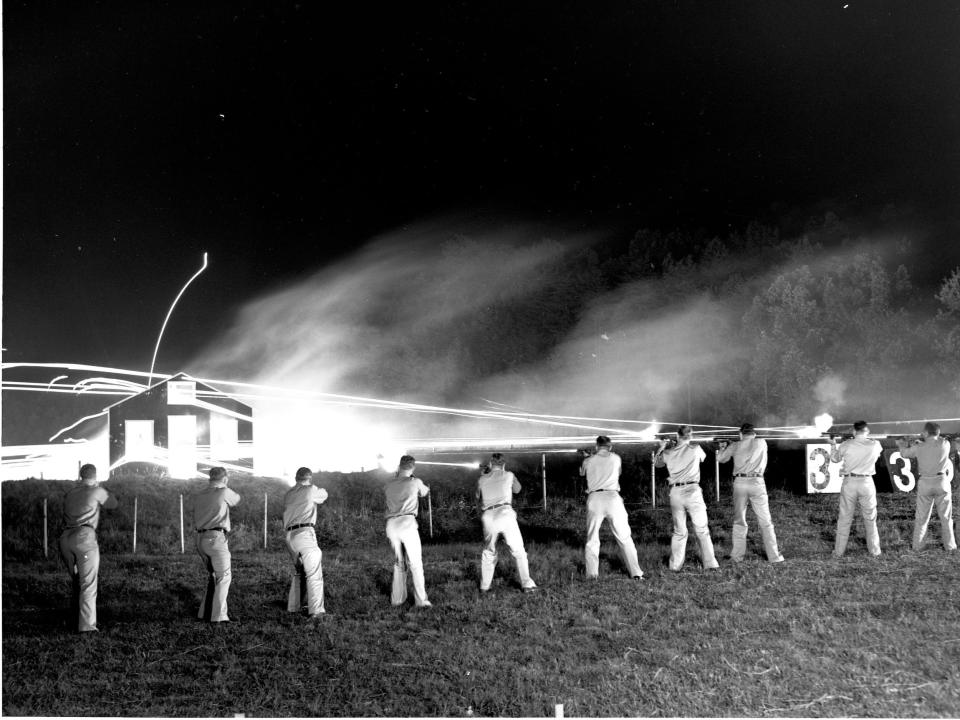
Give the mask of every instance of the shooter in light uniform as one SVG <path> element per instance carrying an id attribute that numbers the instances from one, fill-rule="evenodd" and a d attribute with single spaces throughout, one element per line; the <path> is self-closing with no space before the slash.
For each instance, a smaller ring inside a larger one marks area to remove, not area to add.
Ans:
<path id="1" fill-rule="evenodd" d="M 106 490 L 98 485 L 96 466 L 87 463 L 80 468 L 80 485 L 69 490 L 64 498 L 63 519 L 65 528 L 59 539 L 59 549 L 72 581 L 71 612 L 71 623 L 80 633 L 97 631 L 97 610 L 96 606 L 100 555 L 96 532 L 101 508 L 111 510 L 119 506 L 117 499 Z"/>
<path id="2" fill-rule="evenodd" d="M 517 515 L 512 506 L 512 495 L 520 492 L 521 486 L 513 473 L 505 470 L 505 462 L 502 453 L 495 453 L 491 456 L 489 472 L 483 473 L 478 481 L 477 499 L 481 501 L 484 548 L 481 555 L 481 576 L 480 591 L 485 592 L 490 591 L 497 562 L 496 544 L 501 533 L 516 563 L 522 591 L 527 592 L 535 591 L 537 586 L 530 576 L 527 556 L 517 521 Z"/>
<path id="3" fill-rule="evenodd" d="M 843 556 L 846 548 L 855 510 L 859 502 L 864 522 L 867 546 L 870 555 L 876 557 L 881 554 L 879 535 L 877 527 L 877 497 L 874 481 L 875 465 L 882 452 L 880 442 L 869 438 L 869 425 L 864 421 L 856 421 L 853 426 L 855 436 L 838 445 L 835 437 L 830 438 L 832 443 L 831 462 L 843 463 L 841 473 L 843 478 L 841 487 L 835 545 L 833 556 L 839 558 Z"/>
<path id="4" fill-rule="evenodd" d="M 741 562 L 745 555 L 748 530 L 746 511 L 748 501 L 756 514 L 768 561 L 772 563 L 780 563 L 785 559 L 779 552 L 774 528 L 769 509 L 768 497 L 764 480 L 764 473 L 768 459 L 768 448 L 765 439 L 757 438 L 754 426 L 745 422 L 740 428 L 738 441 L 728 445 L 721 440 L 717 461 L 721 463 L 733 460 L 734 483 L 733 493 L 734 511 L 731 558 L 735 562 Z"/>
<path id="5" fill-rule="evenodd" d="M 317 516 L 317 506 L 328 499 L 327 491 L 312 484 L 312 471 L 306 467 L 300 467 L 296 474 L 296 485 L 285 493 L 283 520 L 286 541 L 294 566 L 288 596 L 287 612 L 300 612 L 303 596 L 306 595 L 307 612 L 310 619 L 317 619 L 325 614 L 322 563 L 322 554 L 316 538 L 315 527 Z"/>
<path id="6" fill-rule="evenodd" d="M 231 581 L 231 556 L 226 535 L 230 530 L 230 508 L 236 506 L 241 500 L 240 495 L 227 487 L 227 470 L 221 466 L 210 469 L 208 486 L 194 497 L 194 524 L 197 535 L 196 546 L 208 574 L 208 579 L 198 613 L 198 618 L 211 622 L 229 622 L 227 610 L 227 598 Z"/>
<path id="7" fill-rule="evenodd" d="M 429 493 L 429 488 L 418 478 L 412 476 L 415 465 L 415 458 L 409 455 L 403 455 L 395 478 L 384 486 L 386 506 L 386 534 L 395 554 L 391 598 L 391 603 L 395 606 L 404 604 L 407 597 L 407 569 L 412 576 L 414 599 L 417 607 L 431 607 L 425 588 L 421 543 L 417 524 L 418 500 Z"/>
<path id="8" fill-rule="evenodd" d="M 897 441 L 903 458 L 917 458 L 919 478 L 917 482 L 916 510 L 912 546 L 913 551 L 919 551 L 923 544 L 932 510 L 935 506 L 941 525 L 941 535 L 944 547 L 948 551 L 955 551 L 957 547 L 953 528 L 950 447 L 950 443 L 940 436 L 941 429 L 938 423 L 928 422 L 924 426 L 923 441 L 918 444 L 910 445 L 903 439 Z"/>
<path id="9" fill-rule="evenodd" d="M 580 475 L 587 478 L 587 525 L 585 549 L 585 574 L 588 579 L 597 579 L 599 572 L 600 529 L 604 519 L 609 519 L 612 533 L 618 545 L 624 562 L 632 578 L 640 580 L 644 577 L 639 564 L 636 547 L 633 541 L 628 515 L 620 493 L 619 479 L 622 469 L 621 457 L 612 451 L 612 444 L 608 436 L 598 436 L 596 440 L 596 453 L 586 458 L 581 465 Z"/>
<path id="10" fill-rule="evenodd" d="M 710 535 L 706 506 L 700 486 L 700 465 L 707 456 L 700 446 L 691 443 L 692 429 L 689 425 L 680 425 L 677 431 L 677 444 L 669 448 L 667 439 L 661 440 L 655 458 L 655 465 L 669 470 L 670 503 L 674 527 L 671 543 L 670 569 L 675 572 L 681 569 L 685 561 L 687 537 L 687 515 L 689 514 L 697 538 L 703 569 L 715 569 L 719 567 Z"/>

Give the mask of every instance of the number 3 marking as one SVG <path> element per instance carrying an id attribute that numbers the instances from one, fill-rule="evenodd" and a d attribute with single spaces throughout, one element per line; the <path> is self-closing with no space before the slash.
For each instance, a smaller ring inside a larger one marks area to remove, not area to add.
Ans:
<path id="1" fill-rule="evenodd" d="M 816 448 L 809 456 L 811 460 L 815 460 L 820 456 L 821 462 L 811 474 L 809 480 L 811 485 L 815 490 L 820 491 L 824 490 L 829 484 L 830 480 L 829 470 L 830 458 L 829 452 L 823 448 Z"/>
<path id="2" fill-rule="evenodd" d="M 894 483 L 899 490 L 906 492 L 912 491 L 916 485 L 916 480 L 912 472 L 912 464 L 910 459 L 903 457 L 900 452 L 894 452 L 890 457 L 892 465 L 896 466 L 897 462 L 903 462 L 903 468 L 896 468 L 897 472 L 892 473 L 892 478 Z"/>

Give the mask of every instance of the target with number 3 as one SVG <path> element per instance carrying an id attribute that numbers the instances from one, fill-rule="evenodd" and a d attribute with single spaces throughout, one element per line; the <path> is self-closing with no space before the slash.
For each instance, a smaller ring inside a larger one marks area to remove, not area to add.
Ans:
<path id="1" fill-rule="evenodd" d="M 899 450 L 896 449 L 884 450 L 884 455 L 886 459 L 892 482 L 895 488 L 904 492 L 911 492 L 916 486 L 916 479 L 913 470 L 912 460 L 909 458 L 904 458 Z"/>
<path id="2" fill-rule="evenodd" d="M 839 493 L 842 482 L 840 475 L 840 464 L 830 461 L 831 445 L 823 443 L 814 443 L 806 445 L 806 461 L 807 493 Z"/>

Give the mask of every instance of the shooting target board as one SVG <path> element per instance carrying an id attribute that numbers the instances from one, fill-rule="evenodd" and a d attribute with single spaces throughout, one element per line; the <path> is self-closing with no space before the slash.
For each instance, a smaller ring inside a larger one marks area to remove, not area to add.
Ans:
<path id="1" fill-rule="evenodd" d="M 842 481 L 840 474 L 841 465 L 830 461 L 831 447 L 830 443 L 811 443 L 806 445 L 805 455 L 806 463 L 807 493 L 836 493 L 840 492 Z"/>
<path id="2" fill-rule="evenodd" d="M 831 445 L 827 443 L 809 443 L 805 451 L 807 487 L 808 494 L 817 493 L 839 493 L 842 485 L 841 464 L 830 461 Z M 913 459 L 903 457 L 899 449 L 895 447 L 883 449 L 882 457 L 888 469 L 893 487 L 902 492 L 910 492 L 916 488 L 916 465 Z"/>

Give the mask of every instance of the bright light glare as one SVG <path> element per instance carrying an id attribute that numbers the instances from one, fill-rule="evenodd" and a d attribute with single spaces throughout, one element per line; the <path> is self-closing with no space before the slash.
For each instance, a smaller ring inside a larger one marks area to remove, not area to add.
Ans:
<path id="1" fill-rule="evenodd" d="M 381 468 L 391 471 L 395 469 L 401 455 L 406 451 L 392 440 L 388 429 L 345 413 L 333 412 L 311 403 L 283 403 L 282 408 L 274 405 L 255 412 L 254 464 L 258 474 L 287 478 L 293 477 L 298 467 L 303 466 L 322 471 L 350 472 Z"/>
<path id="2" fill-rule="evenodd" d="M 654 422 L 638 434 L 638 439 L 646 441 L 654 441 L 657 439 L 657 435 L 660 431 L 661 427 L 659 423 Z"/>
<path id="3" fill-rule="evenodd" d="M 800 427 L 792 431 L 795 436 L 802 438 L 817 438 L 828 431 L 833 424 L 833 418 L 829 413 L 824 413 L 814 417 L 814 424 L 806 426 Z"/>

